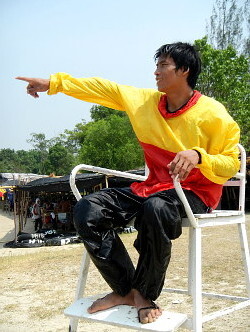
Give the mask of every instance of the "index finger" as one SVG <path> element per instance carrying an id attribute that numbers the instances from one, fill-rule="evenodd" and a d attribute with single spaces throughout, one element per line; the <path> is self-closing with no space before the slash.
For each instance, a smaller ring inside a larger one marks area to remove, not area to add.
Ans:
<path id="1" fill-rule="evenodd" d="M 176 165 L 179 161 L 179 156 L 178 158 L 176 154 L 175 158 L 166 166 L 170 169 L 171 172 L 175 169 Z"/>
<path id="2" fill-rule="evenodd" d="M 14 79 L 16 79 L 28 82 L 29 83 L 31 83 L 35 80 L 33 78 L 21 77 L 19 76 Z"/>

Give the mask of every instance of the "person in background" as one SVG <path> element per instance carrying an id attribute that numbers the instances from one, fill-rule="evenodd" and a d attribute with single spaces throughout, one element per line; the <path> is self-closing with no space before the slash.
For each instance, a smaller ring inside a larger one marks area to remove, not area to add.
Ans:
<path id="1" fill-rule="evenodd" d="M 35 231 L 40 230 L 41 230 L 43 225 L 41 213 L 40 200 L 39 198 L 36 198 L 36 200 L 32 208 L 32 219 L 34 220 L 35 224 Z"/>

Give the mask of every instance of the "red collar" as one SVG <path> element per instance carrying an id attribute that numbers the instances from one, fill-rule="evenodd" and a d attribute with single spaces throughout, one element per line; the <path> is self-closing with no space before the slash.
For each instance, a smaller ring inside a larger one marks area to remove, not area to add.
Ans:
<path id="1" fill-rule="evenodd" d="M 161 96 L 158 106 L 158 108 L 161 114 L 164 118 L 170 118 L 178 116 L 182 114 L 190 108 L 197 103 L 198 99 L 200 98 L 202 94 L 199 91 L 195 90 L 193 95 L 186 104 L 176 111 L 171 113 L 172 112 L 168 112 L 166 108 L 167 102 L 167 95 L 165 94 Z"/>

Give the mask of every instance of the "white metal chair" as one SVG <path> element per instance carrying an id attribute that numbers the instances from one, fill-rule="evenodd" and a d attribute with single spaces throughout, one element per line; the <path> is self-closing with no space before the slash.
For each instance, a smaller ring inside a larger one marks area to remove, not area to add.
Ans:
<path id="1" fill-rule="evenodd" d="M 185 293 L 191 296 L 192 300 L 192 315 L 163 311 L 163 314 L 156 322 L 148 324 L 139 324 L 136 309 L 128 306 L 119 306 L 93 314 L 88 314 L 86 309 L 94 300 L 101 296 L 88 297 L 82 298 L 86 282 L 90 260 L 89 256 L 85 250 L 82 261 L 78 283 L 75 298 L 75 302 L 64 311 L 65 315 L 71 317 L 70 322 L 69 331 L 73 332 L 77 331 L 78 320 L 82 318 L 98 322 L 125 327 L 137 330 L 156 331 L 174 331 L 179 327 L 188 329 L 197 332 L 202 331 L 202 324 L 221 316 L 250 305 L 250 262 L 249 253 L 245 223 L 245 215 L 244 208 L 246 173 L 246 155 L 243 147 L 239 145 L 241 157 L 241 167 L 239 172 L 234 177 L 238 179 L 234 181 L 228 181 L 225 185 L 239 186 L 239 210 L 215 210 L 211 213 L 205 214 L 193 214 L 180 184 L 177 179 L 174 182 L 175 188 L 185 207 L 187 218 L 183 219 L 183 227 L 189 227 L 189 252 L 188 275 L 188 290 L 164 288 L 163 291 L 170 292 Z M 237 224 L 239 233 L 248 297 L 242 297 L 211 293 L 206 293 L 202 292 L 201 262 L 201 228 L 229 224 Z M 116 171 L 82 164 L 75 167 L 71 173 L 70 184 L 77 201 L 82 197 L 75 185 L 75 176 L 79 170 L 86 170 L 105 174 L 109 176 L 118 176 L 138 180 L 145 180 L 145 177 L 129 173 Z M 202 313 L 202 296 L 214 297 L 223 299 L 234 300 L 237 304 L 203 316 Z"/>

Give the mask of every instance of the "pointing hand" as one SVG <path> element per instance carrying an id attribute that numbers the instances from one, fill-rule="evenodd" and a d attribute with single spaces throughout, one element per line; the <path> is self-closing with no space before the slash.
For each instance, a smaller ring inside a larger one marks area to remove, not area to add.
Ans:
<path id="1" fill-rule="evenodd" d="M 16 77 L 16 79 L 28 82 L 27 91 L 27 93 L 34 97 L 34 98 L 38 98 L 39 97 L 38 92 L 44 92 L 48 90 L 49 89 L 50 81 L 49 79 L 34 78 L 20 77 Z"/>

